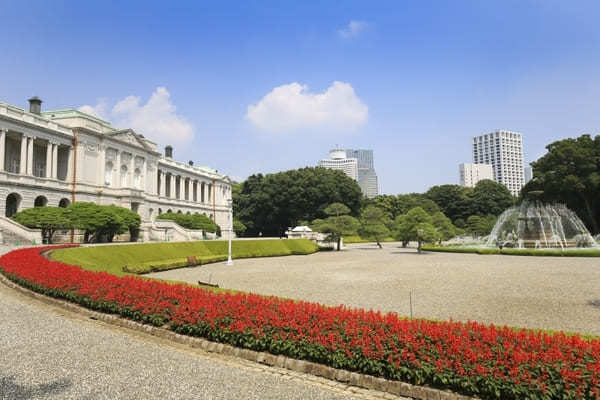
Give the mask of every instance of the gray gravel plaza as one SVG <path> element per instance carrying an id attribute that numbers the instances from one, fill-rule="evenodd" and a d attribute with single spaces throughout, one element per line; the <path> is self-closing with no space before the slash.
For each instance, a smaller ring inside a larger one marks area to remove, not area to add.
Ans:
<path id="1" fill-rule="evenodd" d="M 402 249 L 398 243 L 385 243 L 382 251 L 372 244 L 349 245 L 343 252 L 322 252 L 311 255 L 237 260 L 229 267 L 222 263 L 150 274 L 158 278 L 192 282 L 211 280 L 223 287 L 270 295 L 321 302 L 330 305 L 343 305 L 394 312 L 404 316 L 410 313 L 409 294 L 412 290 L 414 316 L 438 319 L 472 320 L 503 325 L 560 330 L 600 335 L 600 258 L 538 257 L 434 253 L 417 254 L 415 249 Z"/>
<path id="2" fill-rule="evenodd" d="M 334 383 L 319 378 L 296 376 L 292 373 L 231 357 L 207 353 L 174 344 L 164 344 L 163 340 L 101 323 L 40 302 L 20 294 L 0 283 L 0 399 L 12 400 L 33 399 L 265 399 L 356 399 L 374 399 L 383 397 L 367 394 L 353 394 L 352 389 L 336 387 Z"/>

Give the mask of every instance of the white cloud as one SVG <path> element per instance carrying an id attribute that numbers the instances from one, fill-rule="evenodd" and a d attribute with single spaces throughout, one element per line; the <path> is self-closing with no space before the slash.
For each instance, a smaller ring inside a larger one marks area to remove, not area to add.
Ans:
<path id="1" fill-rule="evenodd" d="M 348 25 L 343 28 L 338 30 L 338 35 L 344 39 L 349 39 L 357 36 L 363 32 L 367 29 L 368 25 L 365 21 L 361 21 L 351 20 Z"/>
<path id="2" fill-rule="evenodd" d="M 78 108 L 79 111 L 86 113 L 98 118 L 103 119 L 107 119 L 108 101 L 104 98 L 100 98 L 95 106 L 85 105 Z"/>
<path id="3" fill-rule="evenodd" d="M 108 113 L 107 100 L 101 99 L 96 106 L 84 105 L 79 110 L 113 122 L 115 126 L 122 128 L 132 128 L 135 132 L 159 143 L 178 143 L 189 142 L 194 137 L 194 127 L 186 118 L 176 113 L 176 108 L 170 98 L 170 94 L 166 88 L 158 87 L 147 102 L 143 104 L 140 97 L 131 95 L 117 102 Z"/>
<path id="4" fill-rule="evenodd" d="M 262 130 L 273 132 L 288 132 L 304 128 L 309 129 L 327 130 L 331 132 L 348 131 L 353 131 L 365 124 L 368 118 L 368 107 L 357 97 L 353 88 L 349 83 L 335 81 L 324 93 L 312 93 L 308 91 L 308 87 L 296 82 L 276 87 L 255 105 L 249 105 L 246 117 L 253 125 Z"/>

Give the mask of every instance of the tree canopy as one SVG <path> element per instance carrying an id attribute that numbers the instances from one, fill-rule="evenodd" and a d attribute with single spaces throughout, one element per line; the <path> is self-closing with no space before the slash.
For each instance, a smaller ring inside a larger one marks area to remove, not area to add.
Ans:
<path id="1" fill-rule="evenodd" d="M 418 249 L 420 253 L 421 240 L 423 235 L 419 235 L 419 229 L 427 233 L 430 233 L 430 227 L 435 230 L 433 226 L 433 218 L 422 208 L 417 206 L 409 210 L 408 212 L 397 217 L 394 224 L 393 232 L 395 239 L 396 239 L 402 242 L 404 247 L 408 244 L 409 241 L 418 241 L 419 245 Z"/>
<path id="2" fill-rule="evenodd" d="M 125 208 L 114 206 L 104 206 L 86 202 L 76 202 L 67 207 L 67 214 L 73 228 L 84 230 L 84 242 L 97 241 L 103 240 L 103 238 L 110 242 L 113 238 L 115 234 L 119 234 L 139 228 L 141 220 L 138 214 L 131 210 Z"/>
<path id="3" fill-rule="evenodd" d="M 592 233 L 596 234 L 600 233 L 600 135 L 593 137 L 587 134 L 576 138 L 569 138 L 551 143 L 546 148 L 548 152 L 532 164 L 534 178 L 521 190 L 521 198 L 527 200 L 541 200 L 547 202 L 557 202 L 564 203 L 571 209 L 576 212 Z"/>
<path id="4" fill-rule="evenodd" d="M 359 226 L 359 221 L 355 218 L 349 215 L 350 209 L 342 203 L 333 203 L 325 208 L 324 213 L 329 216 L 325 219 L 315 219 L 311 225 L 314 230 L 328 234 L 327 240 L 331 242 L 337 242 L 337 250 L 341 250 L 341 238 L 345 235 L 355 235 Z"/>
<path id="5" fill-rule="evenodd" d="M 46 239 L 50 244 L 56 230 L 68 228 L 71 226 L 71 222 L 67 215 L 67 211 L 65 208 L 57 207 L 35 207 L 33 208 L 25 209 L 13 215 L 13 219 L 17 222 L 27 227 L 41 229 L 42 233 L 42 237 Z"/>
<path id="6" fill-rule="evenodd" d="M 387 226 L 390 223 L 384 211 L 377 207 L 372 205 L 364 207 L 360 217 L 360 227 L 358 232 L 361 237 L 373 237 L 380 249 L 382 248 L 381 241 L 384 237 L 389 236 L 390 232 Z"/>
<path id="7" fill-rule="evenodd" d="M 362 205 L 363 197 L 357 182 L 345 175 L 342 171 L 327 169 L 320 167 L 308 167 L 300 169 L 265 175 L 259 174 L 253 175 L 243 182 L 239 191 L 233 192 L 234 208 L 234 215 L 247 227 L 246 234 L 250 236 L 257 236 L 260 232 L 264 236 L 281 236 L 290 227 L 295 226 L 301 221 L 312 221 L 326 216 L 324 211 L 327 206 L 333 203 L 344 203 L 350 210 L 350 215 L 358 216 Z"/>

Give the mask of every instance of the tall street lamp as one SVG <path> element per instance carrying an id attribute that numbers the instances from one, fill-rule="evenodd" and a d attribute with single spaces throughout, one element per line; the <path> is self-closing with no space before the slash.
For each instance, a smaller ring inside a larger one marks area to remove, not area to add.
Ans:
<path id="1" fill-rule="evenodd" d="M 230 197 L 230 199 L 228 199 L 229 213 L 229 231 L 228 252 L 228 259 L 226 263 L 226 265 L 230 266 L 233 265 L 232 256 L 232 244 L 233 222 L 233 201 Z"/>

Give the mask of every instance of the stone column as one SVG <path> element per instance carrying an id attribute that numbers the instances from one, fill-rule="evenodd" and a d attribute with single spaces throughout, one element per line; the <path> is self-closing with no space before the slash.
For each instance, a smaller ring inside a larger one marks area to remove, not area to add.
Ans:
<path id="1" fill-rule="evenodd" d="M 189 201 L 192 194 L 190 190 L 190 179 L 188 178 L 185 179 L 184 195 L 184 199 L 187 201 Z"/>
<path id="2" fill-rule="evenodd" d="M 24 176 L 27 172 L 27 147 L 28 139 L 29 138 L 22 134 L 21 139 L 21 150 L 19 166 L 19 173 Z"/>
<path id="3" fill-rule="evenodd" d="M 33 157 L 34 141 L 35 137 L 30 137 L 28 140 L 28 147 L 27 152 L 28 150 L 27 159 L 27 174 L 29 175 L 33 175 Z"/>
<path id="4" fill-rule="evenodd" d="M 119 188 L 122 187 L 121 184 L 121 168 L 122 164 L 121 163 L 122 157 L 122 153 L 121 151 L 117 151 L 116 160 L 116 166 L 117 174 L 115 187 Z"/>
<path id="5" fill-rule="evenodd" d="M 52 148 L 53 146 L 52 165 L 52 172 L 51 176 L 53 179 L 57 179 L 58 161 L 58 145 L 57 143 L 53 143 Z"/>
<path id="6" fill-rule="evenodd" d="M 148 191 L 147 190 L 147 185 L 146 187 L 147 181 L 147 164 L 145 159 L 142 159 L 140 166 L 140 189 L 144 192 Z"/>
<path id="7" fill-rule="evenodd" d="M 67 182 L 72 182 L 73 178 L 73 173 L 74 173 L 73 169 L 74 151 L 72 146 L 69 146 L 68 154 L 67 167 L 67 171 L 66 178 Z"/>
<path id="8" fill-rule="evenodd" d="M 173 175 L 171 175 L 171 180 L 170 184 L 171 188 L 171 193 L 170 191 L 171 196 L 170 197 L 174 199 L 176 198 L 176 184 L 177 176 Z"/>
<path id="9" fill-rule="evenodd" d="M 135 186 L 135 155 L 133 154 L 131 154 L 129 173 L 128 174 L 130 178 L 129 181 L 130 182 L 129 187 L 138 189 Z"/>
<path id="10" fill-rule="evenodd" d="M 45 176 L 47 178 L 51 178 L 52 176 L 53 162 L 52 163 L 53 148 L 53 144 L 49 142 L 47 144 L 46 155 Z"/>
<path id="11" fill-rule="evenodd" d="M 99 157 L 98 180 L 98 184 L 101 186 L 105 186 L 106 180 L 105 181 L 106 173 L 106 149 L 104 145 L 99 143 L 98 147 Z"/>
<path id="12" fill-rule="evenodd" d="M 4 165 L 5 167 L 5 149 L 6 137 L 7 131 L 4 129 L 0 129 L 0 171 L 4 171 L 5 170 Z"/>

